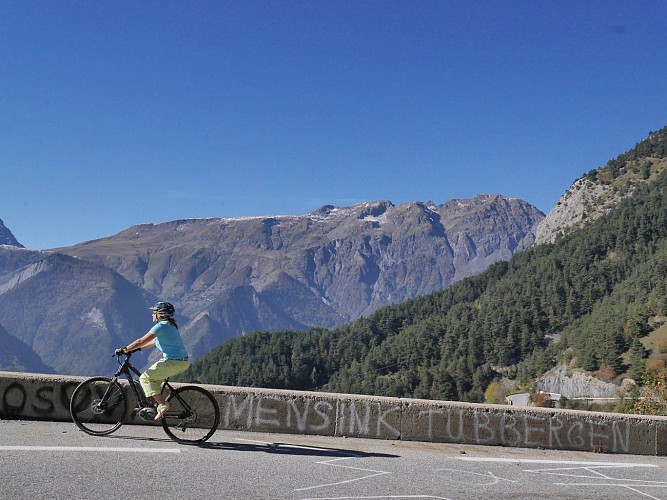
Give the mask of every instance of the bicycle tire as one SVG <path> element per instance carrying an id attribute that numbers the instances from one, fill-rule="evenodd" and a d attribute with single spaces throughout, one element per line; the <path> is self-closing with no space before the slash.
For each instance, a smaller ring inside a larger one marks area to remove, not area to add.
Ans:
<path id="1" fill-rule="evenodd" d="M 215 398 L 209 391 L 197 386 L 185 386 L 174 390 L 165 400 L 171 405 L 162 418 L 163 429 L 170 438 L 177 442 L 185 444 L 197 444 L 202 443 L 209 439 L 217 429 L 220 418 L 220 411 L 218 403 Z"/>
<path id="2" fill-rule="evenodd" d="M 124 422 L 127 410 L 127 400 L 123 389 L 119 383 L 107 377 L 94 377 L 84 381 L 74 389 L 70 402 L 70 413 L 73 421 L 81 430 L 91 435 L 100 436 L 111 434 L 117 430 Z M 111 384 L 108 399 L 100 407 L 100 401 Z"/>

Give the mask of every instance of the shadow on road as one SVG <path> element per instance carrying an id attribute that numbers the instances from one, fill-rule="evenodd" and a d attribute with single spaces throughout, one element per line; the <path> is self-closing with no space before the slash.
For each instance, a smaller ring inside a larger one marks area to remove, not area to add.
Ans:
<path id="1" fill-rule="evenodd" d="M 399 455 L 380 453 L 369 453 L 342 449 L 297 445 L 285 443 L 251 443 L 207 442 L 198 447 L 204 449 L 249 452 L 260 452 L 274 454 L 332 457 L 370 457 L 393 458 L 400 458 Z"/>
<path id="2" fill-rule="evenodd" d="M 336 457 L 356 457 L 360 458 L 369 457 L 392 458 L 400 458 L 400 455 L 380 453 L 371 453 L 335 448 L 308 446 L 285 443 L 254 443 L 232 442 L 209 442 L 203 444 L 193 445 L 182 444 L 182 446 L 194 446 L 201 449 L 246 452 L 260 452 L 274 454 L 309 456 Z M 168 438 L 143 437 L 135 436 L 111 435 L 109 436 L 103 436 L 108 439 L 120 439 L 125 440 L 176 443 Z"/>

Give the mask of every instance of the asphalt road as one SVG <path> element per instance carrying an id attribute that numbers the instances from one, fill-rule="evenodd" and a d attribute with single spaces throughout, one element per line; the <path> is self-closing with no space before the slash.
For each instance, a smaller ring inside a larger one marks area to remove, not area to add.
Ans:
<path id="1" fill-rule="evenodd" d="M 0 420 L 0 498 L 5 499 L 191 499 L 500 499 L 667 499 L 667 457 L 654 457 L 459 445 L 219 431 L 202 447 L 185 446 L 172 443 L 159 427 L 125 426 L 108 438 L 88 436 L 69 423 Z"/>

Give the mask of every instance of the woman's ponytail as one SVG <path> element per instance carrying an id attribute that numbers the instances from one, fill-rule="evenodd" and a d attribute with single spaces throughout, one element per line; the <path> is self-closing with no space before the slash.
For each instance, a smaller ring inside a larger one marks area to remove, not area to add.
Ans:
<path id="1" fill-rule="evenodd" d="M 170 323 L 173 326 L 178 329 L 178 326 L 174 318 L 165 314 L 158 314 L 158 321 L 166 321 Z"/>

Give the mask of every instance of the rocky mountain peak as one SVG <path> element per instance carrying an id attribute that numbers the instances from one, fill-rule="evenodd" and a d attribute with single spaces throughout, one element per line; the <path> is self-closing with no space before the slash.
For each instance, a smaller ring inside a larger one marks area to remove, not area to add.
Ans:
<path id="1" fill-rule="evenodd" d="M 566 233 L 570 230 L 594 221 L 610 211 L 618 202 L 632 195 L 638 185 L 652 182 L 667 169 L 667 126 L 659 131 L 650 133 L 648 138 L 638 143 L 634 148 L 610 161 L 603 167 L 592 170 L 574 182 L 536 229 L 536 244 L 553 242 L 558 236 Z"/>
<path id="2" fill-rule="evenodd" d="M 0 245 L 7 245 L 22 248 L 24 247 L 16 239 L 10 230 L 5 225 L 1 218 L 0 220 Z"/>
<path id="3" fill-rule="evenodd" d="M 590 222 L 598 218 L 608 211 L 621 198 L 620 194 L 613 195 L 611 187 L 594 181 L 586 177 L 582 177 L 574 182 L 573 184 L 560 199 L 557 204 L 537 226 L 535 244 L 552 243 L 558 235 L 562 235 L 573 227 L 577 227 L 586 222 Z"/>

